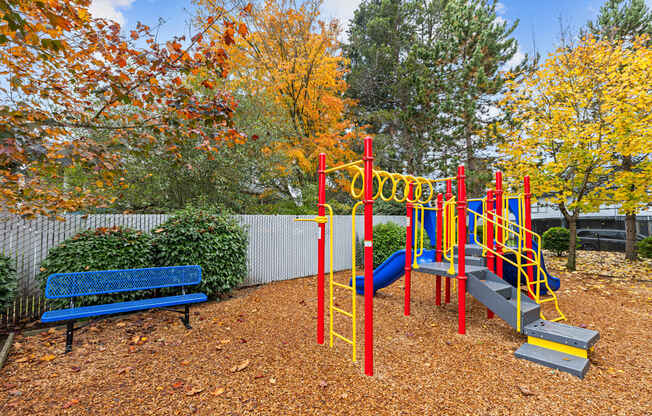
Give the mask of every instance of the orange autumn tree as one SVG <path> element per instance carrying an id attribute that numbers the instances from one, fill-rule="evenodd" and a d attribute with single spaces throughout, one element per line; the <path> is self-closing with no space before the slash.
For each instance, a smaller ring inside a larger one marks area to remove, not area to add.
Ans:
<path id="1" fill-rule="evenodd" d="M 291 128 L 285 128 L 283 140 L 278 140 L 268 148 L 267 152 L 282 152 L 290 162 L 277 167 L 280 174 L 298 180 L 298 184 L 313 180 L 318 153 L 327 152 L 332 163 L 351 159 L 355 156 L 351 150 L 350 145 L 358 132 L 346 117 L 349 107 L 355 103 L 343 96 L 348 86 L 344 80 L 348 63 L 342 55 L 338 39 L 341 29 L 336 20 L 326 22 L 320 19 L 321 0 L 296 1 L 288 0 L 266 0 L 253 8 L 245 20 L 247 28 L 238 26 L 238 31 L 242 36 L 225 50 L 234 66 L 229 77 L 228 88 L 235 92 L 243 92 L 249 96 L 274 106 L 264 106 L 270 113 L 268 117 L 287 122 Z M 201 7 L 199 20 L 203 21 L 203 14 L 210 14 L 216 5 L 215 0 L 197 0 Z"/>
<path id="2" fill-rule="evenodd" d="M 232 27 L 240 26 L 242 13 L 216 8 L 192 38 L 177 37 L 163 44 L 157 43 L 154 30 L 142 24 L 126 35 L 114 21 L 93 18 L 88 11 L 90 0 L 0 0 L 0 209 L 25 216 L 50 215 L 110 203 L 113 188 L 122 186 L 120 172 L 125 155 L 146 151 L 154 143 L 163 144 L 166 151 L 177 155 L 178 142 L 192 140 L 199 148 L 216 152 L 221 142 L 237 136 L 229 127 L 233 103 L 229 93 L 214 90 L 231 66 L 227 55 L 213 53 L 217 46 L 234 44 L 237 35 Z M 71 171 L 84 173 L 85 186 L 71 185 L 67 176 Z M 187 77 L 200 75 L 199 68 L 211 68 L 201 73 L 201 92 L 188 85 Z M 203 37 L 209 30 L 213 35 L 210 40 Z"/>

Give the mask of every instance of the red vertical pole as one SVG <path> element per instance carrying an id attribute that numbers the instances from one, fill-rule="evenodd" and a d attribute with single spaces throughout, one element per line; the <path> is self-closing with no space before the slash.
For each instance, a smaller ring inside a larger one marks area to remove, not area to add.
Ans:
<path id="1" fill-rule="evenodd" d="M 318 266 L 317 289 L 317 341 L 320 345 L 324 343 L 324 298 L 325 264 L 325 223 L 318 223 L 319 236 L 318 241 Z M 325 160 L 326 154 L 320 152 L 318 160 L 318 215 L 322 217 L 325 216 L 325 168 L 326 164 Z"/>
<path id="2" fill-rule="evenodd" d="M 445 285 L 445 302 L 446 304 L 450 303 L 450 278 L 446 276 Z M 452 197 L 452 180 L 446 180 L 446 188 L 445 201 L 449 201 Z M 449 224 L 450 219 L 449 219 L 444 211 L 444 221 L 446 221 L 446 228 L 447 232 L 446 234 L 447 242 L 452 231 Z"/>
<path id="3" fill-rule="evenodd" d="M 494 192 L 488 189 L 486 202 L 487 210 L 486 214 L 487 220 L 482 226 L 486 229 L 487 241 L 487 267 L 491 272 L 495 272 L 495 256 L 493 252 L 494 246 L 494 224 L 493 222 L 494 218 L 493 214 L 494 208 Z M 493 318 L 494 314 L 490 309 L 487 309 L 487 318 L 489 319 Z"/>
<path id="4" fill-rule="evenodd" d="M 437 196 L 437 200 L 436 235 L 436 262 L 442 262 L 442 251 L 443 237 L 442 233 L 443 225 L 443 196 L 440 192 Z M 441 276 L 437 275 L 436 278 L 436 305 L 439 306 L 441 305 Z"/>
<path id="5" fill-rule="evenodd" d="M 410 295 L 412 255 L 412 226 L 414 205 L 410 201 L 413 197 L 413 183 L 409 183 L 409 187 L 406 218 L 407 218 L 406 237 L 405 266 L 405 283 L 404 306 L 404 316 L 410 316 Z"/>
<path id="6" fill-rule="evenodd" d="M 365 315 L 365 374 L 369 376 L 373 376 L 373 162 L 372 141 L 372 137 L 365 137 L 364 142 L 364 214 L 365 218 L 364 237 L 364 264 L 365 268 L 364 273 Z"/>
<path id="7" fill-rule="evenodd" d="M 458 216 L 458 291 L 458 334 L 465 334 L 465 305 L 466 283 L 467 278 L 465 274 L 465 249 L 467 228 L 466 221 L 466 192 L 464 166 L 458 166 L 457 184 L 458 198 L 457 202 Z"/>
<path id="8" fill-rule="evenodd" d="M 525 227 L 525 229 L 530 231 L 532 230 L 531 209 L 531 201 L 530 180 L 530 176 L 524 176 L 524 209 L 525 213 L 524 224 L 520 224 Z M 525 245 L 528 250 L 526 257 L 532 256 L 532 260 L 525 260 L 529 263 L 532 263 L 534 256 L 530 250 L 532 249 L 532 234 L 526 233 Z M 531 299 L 534 296 L 530 292 L 532 289 L 531 283 L 533 280 L 533 266 L 527 266 L 528 285 L 530 290 L 527 291 Z"/>
<path id="9" fill-rule="evenodd" d="M 497 228 L 496 229 L 496 244 L 498 256 L 496 257 L 495 268 L 495 274 L 501 278 L 503 278 L 503 259 L 500 257 L 503 253 L 503 238 L 504 232 L 501 226 L 503 222 L 502 218 L 503 214 L 503 198 L 502 177 L 502 173 L 498 171 L 495 176 L 496 185 L 495 196 L 495 208 Z"/>

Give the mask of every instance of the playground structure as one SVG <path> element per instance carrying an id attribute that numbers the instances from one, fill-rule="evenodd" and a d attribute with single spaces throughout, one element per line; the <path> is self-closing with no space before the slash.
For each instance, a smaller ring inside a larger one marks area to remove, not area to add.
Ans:
<path id="1" fill-rule="evenodd" d="M 566 319 L 560 308 L 555 292 L 560 286 L 560 280 L 547 273 L 541 250 L 541 237 L 532 231 L 530 182 L 528 177 L 523 178 L 523 192 L 511 195 L 503 190 L 502 173 L 496 172 L 495 189 L 487 190 L 486 197 L 467 199 L 464 166 L 459 166 L 455 177 L 434 179 L 373 169 L 372 139 L 368 136 L 364 141 L 364 159 L 326 169 L 326 154 L 319 154 L 318 183 L 318 216 L 306 221 L 318 222 L 317 343 L 324 344 L 325 234 L 326 223 L 330 228 L 330 259 L 332 263 L 333 210 L 325 201 L 326 175 L 336 172 L 350 173 L 350 195 L 357 200 L 352 210 L 352 278 L 347 284 L 334 281 L 332 264 L 329 270 L 329 343 L 332 348 L 335 337 L 352 345 L 352 359 L 356 362 L 356 294 L 364 294 L 364 373 L 373 376 L 373 297 L 376 291 L 393 283 L 404 276 L 404 315 L 410 315 L 410 297 L 412 270 L 435 276 L 435 305 L 442 305 L 442 282 L 445 303 L 451 303 L 451 286 L 457 290 L 458 320 L 458 333 L 466 334 L 466 293 L 470 294 L 487 307 L 487 318 L 492 319 L 495 313 L 519 332 L 528 336 L 528 341 L 515 352 L 515 356 L 582 377 L 589 368 L 588 352 L 600 338 L 598 332 L 559 323 Z M 406 204 L 406 248 L 394 253 L 374 270 L 373 265 L 373 201 L 379 199 Z M 355 234 L 355 216 L 360 205 L 364 205 L 364 275 L 356 276 Z M 352 319 L 352 338 L 347 338 L 333 329 L 333 313 L 342 314 Z M 342 289 L 352 292 L 352 311 L 346 311 L 333 304 L 333 292 Z M 428 235 L 435 249 L 424 248 L 424 233 Z M 454 181 L 457 193 L 453 193 Z"/>

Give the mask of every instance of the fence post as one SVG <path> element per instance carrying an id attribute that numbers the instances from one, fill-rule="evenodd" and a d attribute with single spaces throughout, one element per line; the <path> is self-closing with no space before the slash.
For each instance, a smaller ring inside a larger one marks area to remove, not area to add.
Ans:
<path id="1" fill-rule="evenodd" d="M 412 229 L 414 210 L 414 206 L 412 202 L 414 190 L 414 184 L 411 182 L 409 186 L 407 201 L 406 208 L 407 206 L 406 217 L 407 224 L 406 231 L 406 239 L 405 262 L 405 278 L 404 301 L 404 315 L 409 317 L 410 313 L 411 277 L 412 243 Z M 416 220 L 414 224 L 416 228 Z"/>
<path id="2" fill-rule="evenodd" d="M 324 343 L 324 303 L 325 269 L 325 223 L 318 223 L 319 236 L 318 241 L 318 266 L 317 289 L 317 341 L 320 345 Z M 318 184 L 318 216 L 322 217 L 325 216 L 325 173 L 326 163 L 325 161 L 326 153 L 319 153 Z"/>
<path id="3" fill-rule="evenodd" d="M 465 306 L 466 284 L 467 278 L 465 274 L 465 251 L 467 227 L 466 224 L 466 198 L 465 177 L 464 166 L 458 166 L 457 184 L 458 198 L 457 204 L 458 214 L 458 301 L 458 334 L 465 334 Z"/>
<path id="4" fill-rule="evenodd" d="M 436 225 L 436 262 L 442 262 L 442 251 L 443 237 L 442 233 L 443 223 L 443 195 L 440 193 L 437 194 Z M 436 278 L 436 305 L 439 306 L 441 305 L 441 276 L 437 275 Z"/>
<path id="5" fill-rule="evenodd" d="M 485 224 L 483 224 L 486 229 L 487 241 L 487 266 L 490 271 L 495 273 L 495 256 L 493 252 L 494 248 L 494 218 L 493 214 L 494 208 L 494 194 L 493 190 L 488 190 L 487 193 L 486 214 L 487 220 Z M 493 311 L 487 308 L 487 318 L 492 319 L 494 315 Z"/>
<path id="6" fill-rule="evenodd" d="M 452 197 L 452 180 L 449 178 L 446 182 L 446 188 L 445 201 L 448 202 Z M 446 304 L 450 303 L 450 278 L 447 276 L 445 280 L 445 302 Z M 444 212 L 444 221 L 446 221 L 447 227 L 446 225 L 447 235 L 444 237 L 450 242 L 450 235 L 453 231 L 449 225 L 449 220 L 445 211 Z M 450 254 L 454 256 L 454 251 Z"/>
<path id="7" fill-rule="evenodd" d="M 373 288 L 373 202 L 373 162 L 372 141 L 372 137 L 365 137 L 364 142 L 364 214 L 365 218 L 364 241 L 364 256 L 365 260 L 364 265 L 365 324 L 365 374 L 373 377 Z"/>

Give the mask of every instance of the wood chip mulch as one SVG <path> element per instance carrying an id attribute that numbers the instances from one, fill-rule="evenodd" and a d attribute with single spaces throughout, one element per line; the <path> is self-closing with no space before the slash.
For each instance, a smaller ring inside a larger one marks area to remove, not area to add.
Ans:
<path id="1" fill-rule="evenodd" d="M 484 306 L 467 296 L 467 335 L 457 335 L 456 293 L 450 305 L 434 307 L 434 277 L 416 273 L 413 279 L 412 315 L 403 317 L 403 280 L 379 292 L 375 299 L 375 377 L 363 375 L 363 297 L 358 297 L 358 363 L 351 362 L 349 345 L 336 339 L 334 349 L 316 343 L 316 279 L 311 277 L 235 291 L 236 297 L 191 308 L 193 330 L 187 331 L 173 312 L 151 311 L 97 322 L 76 334 L 73 353 L 63 355 L 64 331 L 56 328 L 33 336 L 17 336 L 6 366 L 0 372 L 0 414 L 5 415 L 97 415 L 299 415 L 652 415 L 652 287 L 649 275 L 630 280 L 603 278 L 587 273 L 555 272 L 563 280 L 559 295 L 569 323 L 598 330 L 602 335 L 591 358 L 591 369 L 584 380 L 513 357 L 513 352 L 526 340 L 498 318 L 487 320 Z M 348 291 L 337 292 L 335 303 L 345 309 L 350 308 Z M 350 321 L 338 317 L 335 322 L 339 331 L 350 337 Z M 337 273 L 338 281 L 347 282 L 349 273 Z"/>

